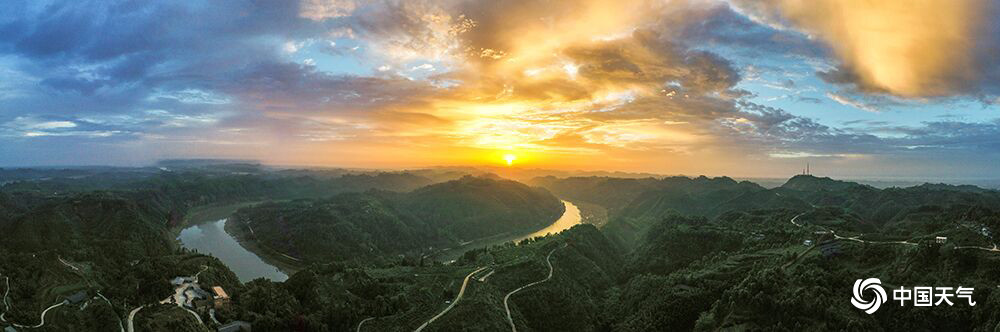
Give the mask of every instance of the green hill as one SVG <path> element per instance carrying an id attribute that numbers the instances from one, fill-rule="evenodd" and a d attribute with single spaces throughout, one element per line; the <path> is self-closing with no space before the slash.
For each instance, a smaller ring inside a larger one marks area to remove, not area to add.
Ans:
<path id="1" fill-rule="evenodd" d="M 857 190 L 866 189 L 876 189 L 872 187 L 852 182 L 836 180 L 826 177 L 817 177 L 810 175 L 796 175 L 791 178 L 779 188 L 803 191 L 822 191 L 820 190 L 833 191 Z"/>
<path id="2" fill-rule="evenodd" d="M 560 217 L 564 211 L 564 207 L 560 200 L 544 189 L 531 187 L 515 181 L 481 177 L 466 176 L 460 179 L 423 187 L 398 198 L 404 208 L 437 227 L 442 227 L 463 241 L 508 232 L 530 230 L 543 228 Z"/>
<path id="3" fill-rule="evenodd" d="M 326 199 L 263 204 L 239 210 L 233 217 L 238 226 L 253 240 L 280 253 L 309 261 L 320 262 L 368 258 L 399 254 L 421 254 L 456 245 L 460 242 L 510 232 L 528 232 L 544 227 L 559 218 L 564 208 L 559 200 L 543 189 L 534 188 L 512 181 L 469 176 L 456 180 L 427 186 L 408 193 L 395 193 L 372 191 L 365 193 L 345 193 Z"/>

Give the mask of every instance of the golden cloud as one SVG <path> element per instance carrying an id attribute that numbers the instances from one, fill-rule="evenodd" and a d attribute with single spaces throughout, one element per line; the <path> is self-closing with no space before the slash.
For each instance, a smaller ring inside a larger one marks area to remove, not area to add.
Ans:
<path id="1" fill-rule="evenodd" d="M 965 91 L 977 78 L 975 47 L 976 34 L 980 32 L 986 22 L 982 14 L 990 4 L 986 1 L 923 0 L 903 1 L 843 0 L 775 0 L 766 2 L 742 2 L 750 12 L 771 23 L 788 22 L 803 31 L 828 43 L 843 63 L 848 73 L 840 73 L 838 81 L 851 81 L 863 89 L 885 92 L 905 97 L 927 97 L 951 95 Z"/>

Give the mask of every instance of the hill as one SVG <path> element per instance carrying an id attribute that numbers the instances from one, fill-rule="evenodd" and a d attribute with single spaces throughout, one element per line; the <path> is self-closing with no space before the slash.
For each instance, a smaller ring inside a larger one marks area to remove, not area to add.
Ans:
<path id="1" fill-rule="evenodd" d="M 254 322 L 254 329 L 277 330 L 340 331 L 355 330 L 360 322 L 368 317 L 363 330 L 380 331 L 412 331 L 446 308 L 455 299 L 466 276 L 471 276 L 460 303 L 448 313 L 427 326 L 427 330 L 442 331 L 487 330 L 509 330 L 504 303 L 505 296 L 518 288 L 545 278 L 549 271 L 547 257 L 552 267 L 552 278 L 508 297 L 512 319 L 519 330 L 548 331 L 568 331 L 591 330 L 604 324 L 605 297 L 613 291 L 622 257 L 599 231 L 591 225 L 580 225 L 559 234 L 525 241 L 518 245 L 510 244 L 471 251 L 453 264 L 409 264 L 382 266 L 360 266 L 349 263 L 314 265 L 292 276 L 286 283 L 276 283 L 260 280 L 249 283 L 246 291 L 235 298 L 239 318 Z"/>
<path id="2" fill-rule="evenodd" d="M 397 254 L 422 254 L 459 244 L 464 241 L 511 232 L 528 232 L 544 227 L 559 218 L 564 208 L 559 200 L 543 189 L 529 187 L 513 181 L 468 176 L 460 179 L 428 186 L 406 193 L 393 193 L 377 191 L 340 194 L 327 199 L 309 200 L 264 204 L 239 210 L 232 219 L 244 231 L 247 238 L 283 254 L 313 262 L 324 262 L 351 259 L 364 259 Z"/>
<path id="3" fill-rule="evenodd" d="M 467 240 L 508 232 L 541 229 L 560 217 L 564 211 L 564 207 L 560 200 L 544 189 L 531 187 L 518 182 L 496 178 L 466 176 L 461 179 L 430 185 L 397 198 L 403 207 L 411 211 L 417 216 L 447 230 L 460 239 Z"/>
<path id="4" fill-rule="evenodd" d="M 835 180 L 828 177 L 818 177 L 810 175 L 795 175 L 780 187 L 780 188 L 803 191 L 840 191 L 866 189 L 876 189 L 872 187 L 852 182 Z"/>

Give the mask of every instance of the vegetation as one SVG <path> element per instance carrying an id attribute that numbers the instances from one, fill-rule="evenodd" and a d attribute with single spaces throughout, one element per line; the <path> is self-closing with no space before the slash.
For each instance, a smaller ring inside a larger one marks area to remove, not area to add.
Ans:
<path id="1" fill-rule="evenodd" d="M 0 247 L 0 279 L 10 285 L 7 301 L 12 305 L 4 313 L 7 321 L 27 325 L 37 324 L 44 309 L 82 291 L 86 297 L 84 302 L 52 309 L 43 328 L 54 330 L 110 330 L 126 318 L 130 310 L 141 305 L 158 302 L 174 292 L 169 280 L 176 276 L 188 276 L 203 270 L 199 278 L 208 285 L 221 285 L 237 294 L 242 287 L 236 276 L 217 259 L 178 248 L 171 230 L 180 226 L 194 206 L 228 206 L 238 202 L 320 196 L 352 190 L 387 189 L 410 189 L 429 180 L 406 174 L 377 174 L 345 175 L 329 179 L 275 176 L 268 174 L 236 174 L 229 170 L 167 172 L 147 169 L 112 169 L 99 168 L 78 170 L 13 170 L 0 173 L 12 181 L 0 188 L 0 234 L 4 234 Z M 167 325 L 139 325 L 153 328 L 172 328 L 193 322 L 188 313 L 180 310 L 179 319 Z M 141 317 L 159 317 L 159 310 L 150 310 Z M 212 209 L 198 208 L 195 212 L 213 214 Z M 105 296 L 109 301 L 93 298 L 99 294 Z"/>
<path id="2" fill-rule="evenodd" d="M 824 330 L 995 330 L 1000 323 L 995 279 L 1000 279 L 1000 253 L 992 250 L 1000 224 L 1000 193 L 968 186 L 929 185 L 883 189 L 824 178 L 798 175 L 774 190 L 725 178 L 614 179 L 610 178 L 541 178 L 534 180 L 566 200 L 581 202 L 585 214 L 602 221 L 581 225 L 558 234 L 468 251 L 454 262 L 437 262 L 425 254 L 479 237 L 540 228 L 563 213 L 559 200 L 541 189 L 491 177 L 463 177 L 436 184 L 420 175 L 287 171 L 272 172 L 247 164 L 219 170 L 206 165 L 190 169 L 174 165 L 170 172 L 154 171 L 103 183 L 95 180 L 113 169 L 46 179 L 30 171 L 0 190 L 0 280 L 10 282 L 8 321 L 36 324 L 42 310 L 81 290 L 85 301 L 52 309 L 42 330 L 115 330 L 133 308 L 157 302 L 173 293 L 169 278 L 198 273 L 202 284 L 221 285 L 232 295 L 232 308 L 216 312 L 218 320 L 246 320 L 258 331 L 354 331 L 365 318 L 364 331 L 412 331 L 457 301 L 451 310 L 427 326 L 427 330 L 507 330 L 509 325 L 504 304 L 506 297 L 512 322 L 522 331 Z M 303 268 L 283 283 L 260 279 L 243 284 L 217 259 L 177 248 L 171 232 L 192 214 L 219 217 L 235 207 L 258 201 L 263 203 L 243 207 L 233 216 L 260 244 L 303 260 Z M 921 286 L 974 287 L 974 307 L 954 297 L 955 306 L 917 307 L 888 302 L 871 316 L 849 305 L 854 280 L 878 276 L 886 288 Z M 177 307 L 155 305 L 144 308 L 135 327 L 150 330 L 194 331 L 211 330 Z M 816 244 L 832 240 L 834 250 L 821 250 Z M 470 279 L 461 299 L 457 298 L 466 277 Z"/>
<path id="3" fill-rule="evenodd" d="M 558 218 L 564 210 L 562 203 L 548 192 L 511 181 L 472 176 L 421 188 L 409 193 L 394 193 L 375 191 L 341 194 L 325 199 L 263 204 L 239 210 L 234 217 L 250 239 L 282 254 L 312 262 L 326 262 L 352 259 L 367 260 L 399 254 L 419 256 L 473 239 L 509 232 L 528 232 L 542 228 Z"/>

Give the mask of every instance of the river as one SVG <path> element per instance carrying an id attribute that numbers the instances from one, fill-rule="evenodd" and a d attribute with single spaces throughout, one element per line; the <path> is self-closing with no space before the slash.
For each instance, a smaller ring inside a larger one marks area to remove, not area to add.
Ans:
<path id="1" fill-rule="evenodd" d="M 227 218 L 215 221 L 200 223 L 183 229 L 178 237 L 184 247 L 188 249 L 196 249 L 198 252 L 211 255 L 219 259 L 233 271 L 243 283 L 261 277 L 274 281 L 283 281 L 287 279 L 287 275 L 274 266 L 263 261 L 260 257 L 244 248 L 239 242 L 224 230 Z"/>
<path id="2" fill-rule="evenodd" d="M 550 225 L 540 230 L 527 234 L 503 234 L 491 237 L 473 240 L 431 256 L 437 260 L 446 261 L 454 260 L 463 255 L 466 251 L 483 248 L 508 242 L 520 242 L 526 239 L 560 232 L 582 223 L 580 211 L 578 207 L 567 201 L 562 201 L 565 207 L 565 210 L 562 216 Z"/>
<path id="3" fill-rule="evenodd" d="M 183 229 L 178 237 L 184 247 L 188 249 L 194 249 L 201 253 L 208 254 L 218 258 L 234 272 L 243 283 L 261 277 L 274 281 L 284 281 L 289 277 L 276 267 L 264 261 L 260 257 L 244 248 L 239 242 L 224 230 L 227 219 L 199 223 Z M 466 245 L 455 248 L 438 258 L 453 259 L 459 256 L 467 250 L 510 241 L 520 242 L 525 239 L 557 233 L 581 223 L 581 217 L 579 209 L 569 201 L 563 201 L 565 208 L 564 214 L 557 221 L 542 229 L 526 235 L 510 236 L 502 236 L 483 241 L 475 241 Z"/>
<path id="4" fill-rule="evenodd" d="M 579 208 L 573 204 L 567 201 L 563 201 L 565 208 L 565 212 L 561 217 L 552 224 L 543 229 L 530 234 L 519 237 L 513 241 L 519 242 L 525 239 L 552 234 L 558 233 L 564 230 L 571 228 L 576 225 L 581 223 L 581 217 Z"/>

